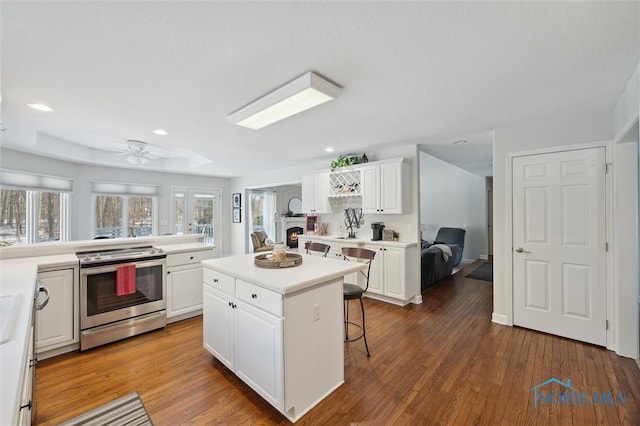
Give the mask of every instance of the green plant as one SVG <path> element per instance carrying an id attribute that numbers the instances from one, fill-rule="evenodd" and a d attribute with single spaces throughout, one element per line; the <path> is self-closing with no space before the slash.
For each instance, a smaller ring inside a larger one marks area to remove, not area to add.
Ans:
<path id="1" fill-rule="evenodd" d="M 338 168 L 369 162 L 365 154 L 361 157 L 356 155 L 343 155 L 339 156 L 337 160 L 331 161 L 331 170 L 333 171 Z"/>

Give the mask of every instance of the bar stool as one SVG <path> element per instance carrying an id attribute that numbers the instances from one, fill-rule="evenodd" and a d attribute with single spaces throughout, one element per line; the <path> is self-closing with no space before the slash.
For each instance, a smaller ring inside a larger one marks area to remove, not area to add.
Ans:
<path id="1" fill-rule="evenodd" d="M 322 254 L 322 257 L 326 257 L 330 249 L 330 245 L 315 242 L 307 241 L 305 244 L 305 248 L 306 254 L 312 254 L 311 251 L 314 252 L 318 252 L 316 253 Z"/>
<path id="2" fill-rule="evenodd" d="M 359 272 L 365 277 L 365 284 L 364 288 L 356 283 L 349 283 L 345 282 L 343 286 L 344 312 L 345 338 L 345 342 L 351 342 L 363 338 L 365 345 L 367 356 L 370 357 L 370 354 L 366 338 L 365 315 L 363 300 L 363 294 L 368 288 L 372 260 L 374 259 L 376 252 L 372 250 L 356 247 L 346 247 L 341 249 L 342 254 L 345 261 L 363 261 L 367 264 L 366 273 L 364 270 Z M 360 301 L 362 316 L 362 325 L 349 321 L 349 301 L 357 299 Z M 348 329 L 349 325 L 353 325 L 361 329 L 362 333 L 356 337 L 349 338 Z"/>

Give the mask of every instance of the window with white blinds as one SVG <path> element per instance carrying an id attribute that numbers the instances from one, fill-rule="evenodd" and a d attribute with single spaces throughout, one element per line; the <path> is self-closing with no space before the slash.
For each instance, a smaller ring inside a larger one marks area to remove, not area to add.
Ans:
<path id="1" fill-rule="evenodd" d="M 2 169 L 0 173 L 0 246 L 40 243 L 50 241 L 67 241 L 69 237 L 69 210 L 70 194 L 73 189 L 73 180 L 66 178 L 34 174 Z"/>

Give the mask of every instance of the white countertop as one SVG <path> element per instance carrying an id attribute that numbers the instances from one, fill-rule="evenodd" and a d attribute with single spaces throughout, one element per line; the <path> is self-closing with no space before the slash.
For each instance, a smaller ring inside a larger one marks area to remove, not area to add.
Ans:
<path id="1" fill-rule="evenodd" d="M 254 257 L 258 255 L 254 253 L 202 261 L 203 266 L 218 272 L 235 277 L 281 294 L 288 294 L 308 288 L 330 280 L 336 279 L 357 271 L 365 269 L 366 265 L 362 263 L 350 262 L 324 258 L 320 256 L 303 255 L 303 261 L 301 265 L 293 267 L 277 269 L 262 268 L 254 265 Z"/>
<path id="2" fill-rule="evenodd" d="M 341 243 L 347 243 L 361 245 L 367 244 L 368 245 L 379 245 L 399 247 L 405 248 L 417 246 L 417 242 L 388 241 L 379 240 L 375 241 L 369 239 L 359 238 L 345 238 L 337 236 L 323 236 L 312 234 L 304 234 L 299 236 L 299 238 L 305 238 L 313 240 L 322 241 Z"/>

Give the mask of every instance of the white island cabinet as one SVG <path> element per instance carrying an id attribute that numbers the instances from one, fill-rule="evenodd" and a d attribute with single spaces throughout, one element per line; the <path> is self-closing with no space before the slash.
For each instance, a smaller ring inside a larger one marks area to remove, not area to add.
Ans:
<path id="1" fill-rule="evenodd" d="M 295 267 L 279 269 L 264 269 L 253 265 L 254 253 L 204 261 L 203 324 L 204 347 L 293 423 L 344 382 L 344 369 L 342 285 L 344 276 L 363 269 L 365 265 L 353 262 L 338 262 L 317 256 L 303 256 L 303 263 Z"/>

